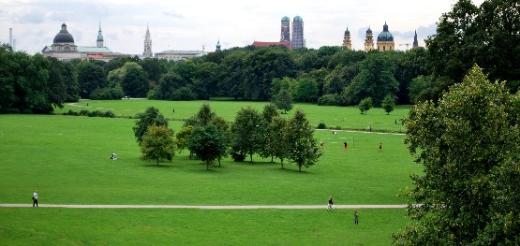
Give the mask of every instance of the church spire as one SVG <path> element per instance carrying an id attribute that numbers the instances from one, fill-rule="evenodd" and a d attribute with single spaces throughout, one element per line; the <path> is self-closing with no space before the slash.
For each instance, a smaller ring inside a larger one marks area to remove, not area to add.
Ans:
<path id="1" fill-rule="evenodd" d="M 101 24 L 101 22 L 99 22 L 99 27 L 96 43 L 96 47 L 98 48 L 100 48 L 104 47 L 104 41 L 102 33 Z"/>
<path id="2" fill-rule="evenodd" d="M 152 42 L 150 33 L 148 23 L 147 26 L 144 43 L 144 49 L 143 56 L 146 57 L 152 57 Z"/>
<path id="3" fill-rule="evenodd" d="M 418 42 L 417 33 L 415 29 L 415 31 L 413 44 L 413 48 L 417 48 L 419 47 Z"/>

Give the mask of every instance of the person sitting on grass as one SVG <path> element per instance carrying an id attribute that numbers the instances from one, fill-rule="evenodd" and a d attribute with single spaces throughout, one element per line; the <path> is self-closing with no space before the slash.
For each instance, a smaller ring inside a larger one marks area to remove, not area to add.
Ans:
<path id="1" fill-rule="evenodd" d="M 333 208 L 333 204 L 334 204 L 332 196 L 331 195 L 328 201 L 328 210 L 332 210 Z"/>
<path id="2" fill-rule="evenodd" d="M 110 159 L 113 160 L 117 160 L 118 158 L 116 153 L 112 153 Z"/>
<path id="3" fill-rule="evenodd" d="M 382 142 L 380 142 L 379 145 L 379 151 L 382 151 L 383 146 L 382 148 Z"/>

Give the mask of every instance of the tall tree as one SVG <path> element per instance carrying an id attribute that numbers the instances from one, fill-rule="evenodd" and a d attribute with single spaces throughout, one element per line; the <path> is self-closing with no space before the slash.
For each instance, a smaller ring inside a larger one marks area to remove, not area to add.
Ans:
<path id="1" fill-rule="evenodd" d="M 273 98 L 273 102 L 279 109 L 283 110 L 285 114 L 290 110 L 292 109 L 292 97 L 288 90 L 283 89 L 281 90 L 280 90 L 278 94 Z"/>
<path id="2" fill-rule="evenodd" d="M 151 125 L 143 136 L 141 145 L 142 157 L 145 160 L 154 160 L 158 166 L 161 160 L 166 160 L 171 161 L 175 153 L 175 143 L 173 137 L 173 131 L 165 126 L 161 126 Z"/>
<path id="3" fill-rule="evenodd" d="M 279 115 L 276 106 L 273 104 L 267 104 L 264 108 L 262 113 L 262 117 L 263 121 L 262 123 L 261 130 L 265 133 L 263 136 L 262 142 L 262 146 L 260 151 L 260 155 L 263 157 L 271 157 L 271 162 L 275 161 L 274 160 L 274 155 L 273 148 L 274 148 L 271 136 L 270 125 L 274 117 L 278 117 Z"/>
<path id="4" fill-rule="evenodd" d="M 220 132 L 214 124 L 209 124 L 205 126 L 198 126 L 194 127 L 191 135 L 189 139 L 189 149 L 194 153 L 202 160 L 206 163 L 206 168 L 208 171 L 212 162 L 221 156 L 225 154 L 226 150 L 226 146 L 225 135 L 224 137 L 221 130 Z"/>
<path id="5" fill-rule="evenodd" d="M 137 120 L 133 128 L 134 134 L 138 143 L 141 144 L 143 136 L 151 125 L 159 126 L 163 126 L 167 127 L 168 125 L 167 121 L 157 108 L 149 107 L 144 113 L 140 113 L 136 115 Z"/>
<path id="6" fill-rule="evenodd" d="M 274 117 L 271 122 L 269 126 L 269 134 L 272 154 L 279 159 L 282 169 L 284 168 L 284 161 L 289 155 L 288 151 L 287 136 L 287 119 L 280 117 Z"/>
<path id="7" fill-rule="evenodd" d="M 310 127 L 309 123 L 304 114 L 301 110 L 297 110 L 294 116 L 289 121 L 287 125 L 286 134 L 286 143 L 288 150 L 288 158 L 292 160 L 297 165 L 300 172 L 302 167 L 309 167 L 316 164 L 318 160 L 321 155 L 319 148 L 313 135 L 314 129 Z"/>
<path id="8" fill-rule="evenodd" d="M 387 95 L 383 100 L 381 104 L 381 105 L 387 114 L 388 114 L 394 110 L 395 104 L 395 100 L 393 96 L 391 95 Z"/>
<path id="9" fill-rule="evenodd" d="M 89 98 L 91 92 L 98 88 L 102 88 L 107 86 L 106 74 L 102 66 L 98 65 L 95 63 L 87 61 L 83 61 L 78 64 L 77 68 L 78 72 L 78 81 L 80 89 L 80 96 L 83 98 Z"/>
<path id="10" fill-rule="evenodd" d="M 414 203 L 422 206 L 409 205 L 409 213 L 413 223 L 400 233 L 395 235 L 395 242 L 399 244 L 420 245 L 514 245 L 520 241 L 520 200 L 517 192 L 520 188 L 520 116 L 520 95 L 511 96 L 503 83 L 490 83 L 480 67 L 474 66 L 462 83 L 452 87 L 437 104 L 431 101 L 423 102 L 414 107 L 406 121 L 407 133 L 406 142 L 416 161 L 424 166 L 424 175 L 413 175 L 414 187 L 409 194 Z"/>
<path id="11" fill-rule="evenodd" d="M 239 148 L 240 152 L 249 154 L 251 164 L 253 161 L 253 154 L 257 152 L 261 149 L 262 145 L 263 136 L 259 129 L 262 125 L 263 120 L 260 114 L 254 109 L 250 107 L 242 108 L 237 114 L 234 122 L 231 129 L 233 141 L 233 145 Z"/>
<path id="12" fill-rule="evenodd" d="M 147 74 L 139 64 L 132 62 L 127 62 L 122 68 L 124 72 L 122 79 L 122 87 L 126 95 L 132 97 L 145 97 L 148 91 L 149 87 L 149 83 L 147 79 Z"/>

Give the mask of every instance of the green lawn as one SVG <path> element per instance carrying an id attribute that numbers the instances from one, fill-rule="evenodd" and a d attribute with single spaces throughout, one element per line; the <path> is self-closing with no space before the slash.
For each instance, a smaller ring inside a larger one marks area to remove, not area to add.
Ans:
<path id="1" fill-rule="evenodd" d="M 407 223 L 406 210 L 396 209 L 360 210 L 360 225 L 353 225 L 353 210 L 338 210 L 331 212 L 323 210 L 190 210 L 102 209 L 11 209 L 1 208 L 0 213 L 0 244 L 5 245 L 155 245 L 390 245 L 392 233 L 396 232 Z"/>
<path id="2" fill-rule="evenodd" d="M 327 131 L 316 133 L 316 139 L 325 141 L 324 154 L 317 165 L 298 173 L 295 166 L 291 165 L 284 171 L 277 165 L 255 158 L 258 162 L 252 165 L 247 163 L 236 163 L 225 159 L 222 167 L 206 171 L 201 161 L 188 160 L 186 152 L 175 157 L 172 163 L 158 167 L 140 160 L 140 153 L 131 130 L 135 120 L 62 116 L 14 115 L 1 115 L 0 120 L 0 175 L 0 203 L 29 203 L 32 191 L 39 190 L 41 203 L 96 204 L 324 204 L 329 195 L 333 195 L 339 204 L 402 204 L 406 199 L 397 196 L 403 188 L 411 185 L 409 174 L 422 172 L 418 165 L 414 164 L 403 143 L 403 136 L 356 133 L 341 133 L 334 135 Z M 112 161 L 108 158 L 113 151 L 119 154 L 120 160 Z M 347 153 L 343 149 L 343 141 L 348 141 L 351 146 Z M 173 128 L 177 130 L 182 122 L 173 122 Z M 384 147 L 381 152 L 377 148 L 380 141 Z"/>
<path id="3" fill-rule="evenodd" d="M 117 100 L 107 101 L 83 100 L 77 103 L 66 104 L 64 108 L 55 110 L 56 113 L 61 113 L 70 110 L 78 111 L 82 109 L 92 110 L 100 110 L 104 111 L 109 110 L 120 116 L 133 116 L 138 113 L 142 112 L 148 107 L 153 106 L 159 109 L 166 117 L 174 119 L 185 119 L 190 117 L 195 114 L 203 103 L 209 103 L 213 110 L 219 115 L 230 121 L 234 120 L 235 113 L 243 107 L 250 106 L 261 111 L 267 102 L 245 102 L 223 101 L 171 101 L 143 100 L 135 99 L 137 100 Z M 310 104 L 295 104 L 293 109 L 302 109 L 307 115 L 312 126 L 316 126 L 321 122 L 325 123 L 329 128 L 338 127 L 353 129 L 367 129 L 370 125 L 373 130 L 382 130 L 403 131 L 404 129 L 399 120 L 407 117 L 410 106 L 399 106 L 388 116 L 382 108 L 372 108 L 366 115 L 362 115 L 357 107 L 321 106 Z"/>

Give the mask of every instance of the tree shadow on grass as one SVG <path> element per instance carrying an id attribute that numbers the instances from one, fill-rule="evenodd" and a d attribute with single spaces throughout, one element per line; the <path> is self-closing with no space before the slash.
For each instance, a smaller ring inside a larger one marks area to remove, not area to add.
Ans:
<path id="1" fill-rule="evenodd" d="M 169 163 L 167 164 L 165 163 L 161 163 L 158 165 L 154 163 L 146 163 L 148 164 L 143 164 L 140 166 L 151 168 L 174 168 L 174 165 Z"/>
<path id="2" fill-rule="evenodd" d="M 280 167 L 276 169 L 274 169 L 271 171 L 290 173 L 296 175 L 314 175 L 315 173 L 305 170 L 303 167 L 301 172 L 297 170 L 299 169 L 288 168 L 286 165 L 283 169 Z"/>

